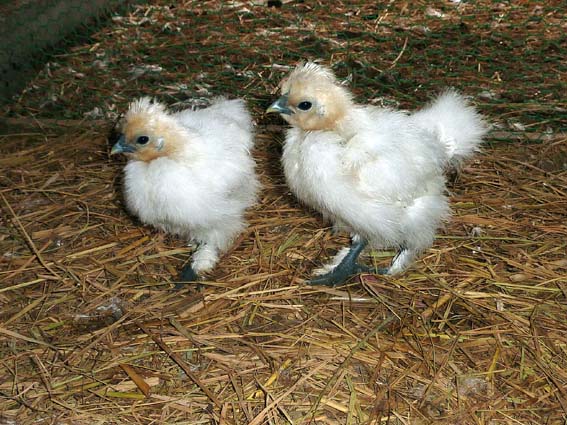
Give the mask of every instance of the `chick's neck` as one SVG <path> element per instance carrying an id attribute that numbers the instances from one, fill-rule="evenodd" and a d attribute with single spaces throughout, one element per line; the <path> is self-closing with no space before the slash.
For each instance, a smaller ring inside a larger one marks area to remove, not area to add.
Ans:
<path id="1" fill-rule="evenodd" d="M 344 113 L 340 118 L 336 120 L 332 130 L 338 134 L 347 141 L 357 134 L 358 130 L 355 125 L 356 119 L 353 113 L 355 113 L 356 109 L 357 108 L 353 107 L 349 109 L 349 111 Z"/>

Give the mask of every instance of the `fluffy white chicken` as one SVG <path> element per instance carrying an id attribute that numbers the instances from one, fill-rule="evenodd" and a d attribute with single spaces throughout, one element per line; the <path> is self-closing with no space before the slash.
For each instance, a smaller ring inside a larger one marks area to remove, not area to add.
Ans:
<path id="1" fill-rule="evenodd" d="M 245 228 L 244 211 L 254 203 L 259 185 L 254 170 L 255 164 L 250 152 L 253 145 L 252 120 L 243 100 L 216 99 L 210 107 L 199 110 L 185 110 L 173 113 L 167 111 L 163 105 L 145 97 L 131 103 L 123 121 L 121 137 L 111 150 L 111 154 L 125 153 L 129 159 L 124 169 L 124 192 L 127 209 L 143 222 L 198 243 L 190 264 L 183 269 L 179 280 L 193 281 L 214 267 L 221 253 L 227 250 L 237 235 Z"/>
<path id="2" fill-rule="evenodd" d="M 313 63 L 298 65 L 281 83 L 281 97 L 268 108 L 267 112 L 279 113 L 292 127 L 287 131 L 282 158 L 284 172 L 289 186 L 301 201 L 320 212 L 338 228 L 350 232 L 352 239 L 351 247 L 342 249 L 331 263 L 316 271 L 319 276 L 312 279 L 309 283 L 333 286 L 342 284 L 352 275 L 362 272 L 396 274 L 405 270 L 418 254 L 432 245 L 436 230 L 450 213 L 446 196 L 444 171 L 447 166 L 468 157 L 476 150 L 487 130 L 487 126 L 481 116 L 455 91 L 447 90 L 428 106 L 412 114 L 371 106 L 358 105 L 354 102 L 351 94 L 335 77 L 329 68 Z M 375 270 L 355 262 L 367 244 L 376 249 L 395 248 L 399 250 L 387 270 Z"/>

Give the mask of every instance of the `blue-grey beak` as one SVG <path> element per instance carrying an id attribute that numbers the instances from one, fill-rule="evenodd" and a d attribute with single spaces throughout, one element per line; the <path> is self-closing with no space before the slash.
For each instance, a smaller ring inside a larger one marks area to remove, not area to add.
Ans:
<path id="1" fill-rule="evenodd" d="M 283 95 L 278 99 L 271 105 L 267 108 L 266 113 L 278 113 L 283 114 L 290 115 L 294 113 L 288 106 L 288 97 L 287 95 Z"/>
<path id="2" fill-rule="evenodd" d="M 130 145 L 126 142 L 126 139 L 124 134 L 122 134 L 118 140 L 113 146 L 110 153 L 112 155 L 122 153 L 131 153 L 135 152 L 136 148 Z"/>

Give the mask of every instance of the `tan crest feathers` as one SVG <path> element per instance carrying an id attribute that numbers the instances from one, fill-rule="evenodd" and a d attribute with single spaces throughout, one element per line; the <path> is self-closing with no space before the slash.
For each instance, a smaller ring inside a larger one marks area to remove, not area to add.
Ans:
<path id="1" fill-rule="evenodd" d="M 159 114 L 167 114 L 165 107 L 160 103 L 149 97 L 142 97 L 142 98 L 135 100 L 130 103 L 128 113 L 127 111 L 126 117 L 143 113 L 152 116 Z"/>
<path id="2" fill-rule="evenodd" d="M 316 76 L 326 78 L 332 82 L 336 82 L 336 77 L 331 69 L 323 65 L 318 64 L 313 62 L 308 62 L 304 63 L 299 63 L 290 75 L 290 77 L 309 76 Z"/>

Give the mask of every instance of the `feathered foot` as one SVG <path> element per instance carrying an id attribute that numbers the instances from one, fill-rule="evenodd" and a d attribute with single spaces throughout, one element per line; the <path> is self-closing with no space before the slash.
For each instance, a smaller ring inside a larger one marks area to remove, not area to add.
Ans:
<path id="1" fill-rule="evenodd" d="M 176 284 L 175 289 L 183 289 L 187 283 L 191 283 L 198 282 L 203 274 L 208 272 L 214 268 L 218 260 L 218 250 L 211 247 L 212 246 L 205 243 L 198 247 L 198 248 L 192 255 L 191 263 L 187 264 L 182 270 L 178 279 L 179 283 Z M 200 283 L 196 288 L 201 289 Z"/>
<path id="2" fill-rule="evenodd" d="M 179 290 L 185 288 L 188 283 L 193 283 L 199 281 L 199 276 L 193 269 L 190 263 L 184 266 L 178 278 L 178 282 L 173 289 Z"/>
<path id="3" fill-rule="evenodd" d="M 390 266 L 387 270 L 386 274 L 390 275 L 394 275 L 402 273 L 412 262 L 416 255 L 416 251 L 414 250 L 402 247 L 394 257 Z"/>
<path id="4" fill-rule="evenodd" d="M 359 264 L 356 261 L 360 254 L 367 244 L 367 242 L 362 240 L 353 240 L 350 248 L 339 264 L 334 267 L 330 272 L 316 277 L 308 281 L 308 285 L 321 285 L 333 287 L 345 284 L 348 279 L 353 276 L 360 273 L 367 273 L 383 274 L 387 273 L 387 270 L 381 269 L 377 269 Z"/>

